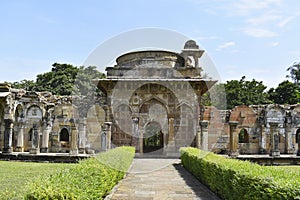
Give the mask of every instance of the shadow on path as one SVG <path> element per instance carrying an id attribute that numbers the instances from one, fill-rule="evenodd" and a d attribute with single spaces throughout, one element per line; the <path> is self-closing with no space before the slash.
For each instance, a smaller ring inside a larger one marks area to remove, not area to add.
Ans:
<path id="1" fill-rule="evenodd" d="M 219 200 L 221 199 L 206 186 L 202 183 L 192 174 L 186 169 L 183 167 L 181 163 L 174 163 L 173 165 L 185 182 L 189 187 L 201 200 Z"/>
<path id="2" fill-rule="evenodd" d="M 139 159 L 135 158 L 131 168 L 125 179 L 120 182 L 109 196 L 105 200 L 178 200 L 220 200 L 217 196 L 202 184 L 181 165 L 179 159 Z"/>

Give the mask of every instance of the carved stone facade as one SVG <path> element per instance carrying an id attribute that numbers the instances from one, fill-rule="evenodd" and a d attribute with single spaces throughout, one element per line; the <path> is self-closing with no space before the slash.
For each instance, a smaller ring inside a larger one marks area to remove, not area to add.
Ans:
<path id="1" fill-rule="evenodd" d="M 185 45 L 181 53 L 165 51 L 144 51 L 132 52 L 122 55 L 116 59 L 116 66 L 106 68 L 107 78 L 96 81 L 97 87 L 103 92 L 103 96 L 82 97 L 78 96 L 55 96 L 48 92 L 32 92 L 14 89 L 6 84 L 0 84 L 0 151 L 4 154 L 9 154 L 13 152 L 27 152 L 34 154 L 53 152 L 54 153 L 69 153 L 73 155 L 103 151 L 117 146 L 126 145 L 135 146 L 137 154 L 144 155 L 151 153 L 170 156 L 178 154 L 178 148 L 185 146 L 193 146 L 218 153 L 228 154 L 234 157 L 240 154 L 264 154 L 277 157 L 283 154 L 300 154 L 300 105 L 282 106 L 278 105 L 238 106 L 231 111 L 227 110 L 218 110 L 213 107 L 206 107 L 201 105 L 201 96 L 211 88 L 217 81 L 202 79 L 202 69 L 199 60 L 204 52 L 194 41 L 190 40 Z"/>
<path id="2" fill-rule="evenodd" d="M 85 99 L 86 98 L 60 96 L 55 96 L 48 92 L 31 92 L 13 89 L 7 84 L 0 84 L 0 150 L 2 153 L 21 152 L 29 152 L 33 154 L 52 152 L 55 153 L 68 153 L 73 154 L 89 152 L 93 149 L 98 149 L 101 145 L 100 136 L 100 126 L 94 125 L 104 123 L 104 112 L 97 99 L 91 106 L 87 106 L 79 112 L 79 107 L 74 105 L 74 98 L 81 105 L 86 105 L 90 102 Z M 82 117 L 79 113 L 84 113 Z"/>
<path id="3" fill-rule="evenodd" d="M 177 155 L 179 147 L 188 146 L 196 146 L 196 138 L 201 138 L 200 115 L 201 96 L 217 81 L 207 80 L 203 79 L 201 73 L 202 69 L 199 65 L 199 60 L 204 51 L 199 49 L 198 45 L 194 41 L 190 40 L 185 44 L 184 48 L 180 54 L 167 51 L 145 51 L 131 52 L 123 55 L 117 58 L 117 64 L 113 67 L 107 67 L 107 79 L 99 80 L 98 87 L 106 94 L 108 105 L 108 111 L 106 119 L 112 123 L 112 144 L 117 145 L 131 145 L 136 147 L 137 153 L 142 154 L 151 153 L 167 155 Z"/>

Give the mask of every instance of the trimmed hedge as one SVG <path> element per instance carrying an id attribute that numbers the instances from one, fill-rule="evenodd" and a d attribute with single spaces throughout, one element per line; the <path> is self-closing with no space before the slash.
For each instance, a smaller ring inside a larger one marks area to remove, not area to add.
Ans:
<path id="1" fill-rule="evenodd" d="M 32 200 L 69 199 L 67 200 L 84 199 L 101 199 L 105 198 L 116 184 L 122 179 L 132 163 L 135 151 L 133 147 L 119 147 L 100 154 L 95 158 L 91 158 L 78 162 L 80 163 L 71 168 L 52 175 L 47 177 L 42 177 L 31 183 L 28 188 L 24 199 Z"/>
<path id="2" fill-rule="evenodd" d="M 272 199 L 300 199 L 300 172 L 272 167 L 265 167 L 257 164 L 224 157 L 205 151 L 198 149 L 189 147 L 180 149 L 182 165 L 202 182 L 208 186 L 213 191 L 219 195 L 223 199 L 239 200 L 256 199 L 262 200 L 263 199 L 267 200 Z"/>

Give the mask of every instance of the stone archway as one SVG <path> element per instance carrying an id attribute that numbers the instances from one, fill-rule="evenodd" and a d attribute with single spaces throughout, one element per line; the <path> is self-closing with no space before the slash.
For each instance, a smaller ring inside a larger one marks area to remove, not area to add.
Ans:
<path id="1" fill-rule="evenodd" d="M 69 152 L 70 144 L 70 135 L 69 130 L 65 127 L 63 128 L 62 128 L 59 134 L 60 147 L 60 151 L 64 153 L 68 153 Z"/>
<path id="2" fill-rule="evenodd" d="M 4 131 L 4 108 L 0 103 L 0 149 L 2 152 L 2 147 L 4 144 L 4 140 L 3 142 L 4 138 L 3 139 Z"/>
<path id="3" fill-rule="evenodd" d="M 169 125 L 168 120 L 169 120 L 168 116 L 168 112 L 165 104 L 154 98 L 143 103 L 139 111 L 139 121 L 140 139 L 139 144 L 140 142 L 140 152 L 147 153 L 163 154 L 164 148 L 168 144 Z"/>
<path id="4" fill-rule="evenodd" d="M 249 143 L 249 136 L 248 131 L 244 128 L 242 128 L 239 133 L 239 143 Z"/>
<path id="5" fill-rule="evenodd" d="M 300 154 L 300 128 L 298 128 L 296 132 L 295 138 L 296 136 L 295 140 L 296 138 L 296 142 L 298 145 L 297 155 L 299 156 Z"/>
<path id="6" fill-rule="evenodd" d="M 151 121 L 153 122 L 149 122 L 145 127 L 143 138 L 143 153 L 149 153 L 154 152 L 160 154 L 162 154 L 163 153 L 164 141 L 163 133 L 161 129 L 161 127 L 159 123 L 155 121 Z"/>

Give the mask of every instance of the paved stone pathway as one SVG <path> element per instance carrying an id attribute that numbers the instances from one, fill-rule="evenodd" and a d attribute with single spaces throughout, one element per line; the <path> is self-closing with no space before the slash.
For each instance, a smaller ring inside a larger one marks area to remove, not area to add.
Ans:
<path id="1" fill-rule="evenodd" d="M 112 193 L 105 200 L 178 200 L 218 200 L 220 199 L 204 186 L 194 177 L 181 166 L 179 159 L 144 159 L 134 159 L 133 164 L 126 178 L 122 180 Z"/>

